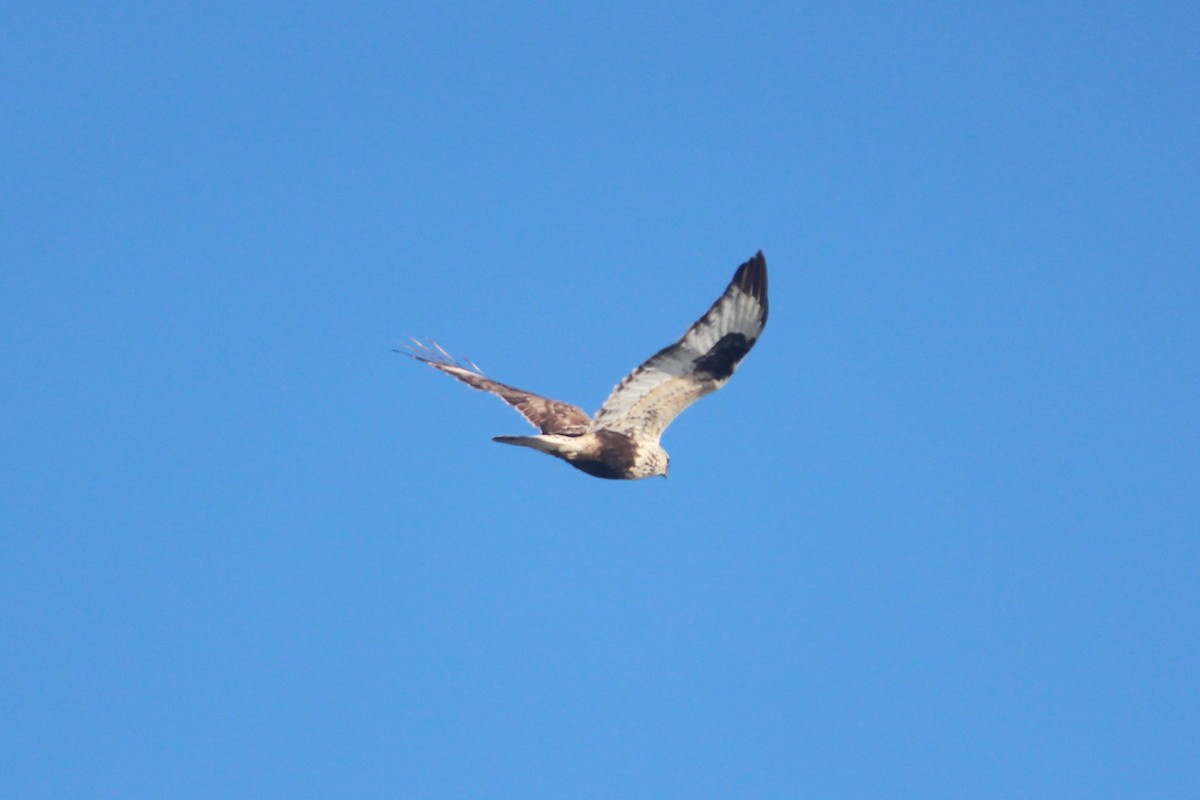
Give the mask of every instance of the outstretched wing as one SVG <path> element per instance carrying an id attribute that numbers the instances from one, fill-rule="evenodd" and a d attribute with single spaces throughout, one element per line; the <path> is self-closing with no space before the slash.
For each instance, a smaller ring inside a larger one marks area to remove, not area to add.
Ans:
<path id="1" fill-rule="evenodd" d="M 587 413 L 577 406 L 547 398 L 494 381 L 486 377 L 477 365 L 469 361 L 465 363 L 457 361 L 438 345 L 432 342 L 427 345 L 413 339 L 413 343 L 404 354 L 454 377 L 475 389 L 491 393 L 499 397 L 519 412 L 534 426 L 546 434 L 580 435 L 586 432 L 591 421 Z"/>
<path id="2" fill-rule="evenodd" d="M 638 437 L 658 438 L 675 417 L 697 399 L 722 387 L 763 332 L 768 313 L 766 262 L 761 251 L 738 268 L 728 287 L 703 317 L 693 324 L 678 342 L 660 351 L 638 367 L 618 384 L 595 417 L 591 430 L 611 430 Z"/>

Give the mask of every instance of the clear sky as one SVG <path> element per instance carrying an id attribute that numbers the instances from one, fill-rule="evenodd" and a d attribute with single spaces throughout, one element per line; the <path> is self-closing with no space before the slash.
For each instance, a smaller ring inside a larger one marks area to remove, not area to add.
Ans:
<path id="1" fill-rule="evenodd" d="M 0 544 L 0 796 L 7 798 L 1200 798 L 1200 8 L 1193 2 L 1042 3 L 54 3 L 6 4 L 0 29 Z M 545 456 L 489 441 L 531 430 L 504 405 L 390 351 L 411 335 L 434 338 L 502 380 L 595 410 L 616 381 L 702 314 L 741 262 L 762 248 L 770 265 L 771 321 L 728 387 L 690 409 L 667 432 L 670 480 L 598 481 Z"/>

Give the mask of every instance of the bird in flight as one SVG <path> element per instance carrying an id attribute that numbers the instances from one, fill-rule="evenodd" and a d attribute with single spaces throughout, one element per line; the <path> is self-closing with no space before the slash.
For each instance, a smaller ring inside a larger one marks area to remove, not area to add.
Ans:
<path id="1" fill-rule="evenodd" d="M 485 376 L 473 362 L 456 360 L 436 343 L 423 344 L 415 339 L 406 354 L 477 389 L 497 395 L 541 431 L 539 435 L 493 437 L 496 442 L 533 448 L 561 459 L 592 476 L 610 479 L 637 479 L 668 474 L 669 456 L 659 442 L 664 429 L 694 401 L 722 387 L 762 334 L 768 315 L 766 262 L 761 251 L 739 267 L 725 291 L 699 320 L 692 324 L 679 340 L 649 358 L 619 382 L 593 419 L 579 407 L 499 383 Z"/>

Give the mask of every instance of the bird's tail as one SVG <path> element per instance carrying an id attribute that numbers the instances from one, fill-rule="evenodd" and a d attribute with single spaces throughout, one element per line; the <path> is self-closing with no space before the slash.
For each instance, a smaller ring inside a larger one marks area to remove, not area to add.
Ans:
<path id="1" fill-rule="evenodd" d="M 529 447 L 544 452 L 556 452 L 558 448 L 556 448 L 552 442 L 546 440 L 541 436 L 495 436 L 492 441 L 511 445 Z"/>
<path id="2" fill-rule="evenodd" d="M 493 441 L 505 444 L 527 447 L 543 452 L 569 459 L 582 450 L 584 443 L 584 437 L 556 434 L 544 434 L 528 436 L 501 436 L 493 437 Z"/>

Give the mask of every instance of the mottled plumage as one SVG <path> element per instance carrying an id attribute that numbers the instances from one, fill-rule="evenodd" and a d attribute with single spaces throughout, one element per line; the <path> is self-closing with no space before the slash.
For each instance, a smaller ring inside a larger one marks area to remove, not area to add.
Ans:
<path id="1" fill-rule="evenodd" d="M 474 388 L 495 394 L 522 414 L 542 434 L 533 436 L 495 436 L 497 442 L 529 447 L 551 454 L 595 477 L 618 479 L 634 479 L 667 474 L 670 458 L 658 442 L 664 430 L 691 402 L 722 387 L 762 333 L 768 314 L 766 263 L 761 251 L 739 267 L 727 289 L 701 318 L 691 325 L 680 340 L 657 353 L 634 370 L 618 384 L 592 420 L 581 408 L 509 386 L 486 377 L 474 363 L 456 361 L 437 344 L 426 345 L 414 340 L 410 356 L 456 378 Z"/>

